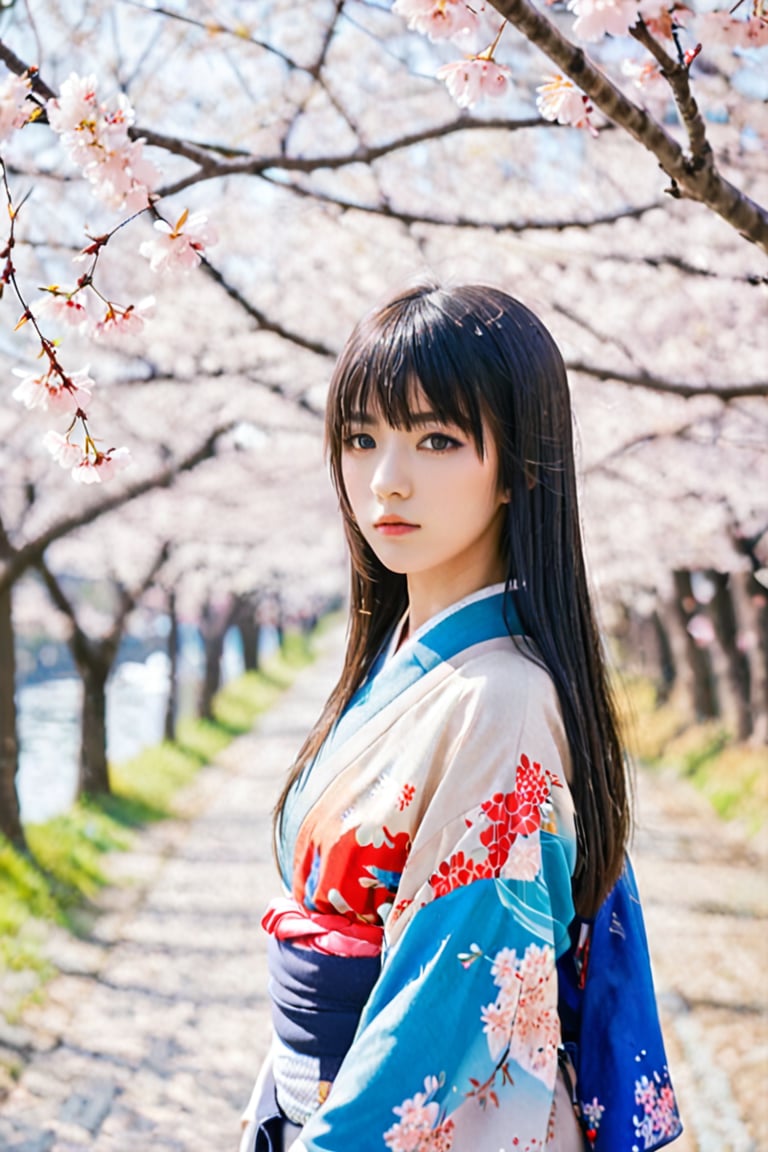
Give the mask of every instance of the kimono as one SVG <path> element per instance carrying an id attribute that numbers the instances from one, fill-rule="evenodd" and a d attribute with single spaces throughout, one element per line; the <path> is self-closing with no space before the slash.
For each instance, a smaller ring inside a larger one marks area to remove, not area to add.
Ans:
<path id="1" fill-rule="evenodd" d="M 296 782 L 283 810 L 278 853 L 287 895 L 271 904 L 262 923 L 270 934 L 270 984 L 275 1032 L 267 1096 L 272 1112 L 293 1122 L 284 1145 L 294 1152 L 531 1152 L 568 1141 L 577 1121 L 563 1086 L 564 1015 L 571 1033 L 570 1051 L 579 1073 L 579 1018 L 584 1007 L 600 1018 L 602 993 L 592 977 L 598 925 L 585 925 L 575 917 L 571 891 L 576 845 L 568 745 L 555 687 L 517 624 L 512 595 L 501 585 L 479 591 L 429 621 L 386 659 L 382 655 L 316 757 Z M 574 1100 L 585 1128 L 577 1144 L 618 1152 L 661 1147 L 681 1131 L 652 1004 L 646 998 L 636 1007 L 650 1040 L 633 1035 L 619 1062 L 637 1059 L 615 1093 L 599 1056 L 585 1063 L 587 1096 L 579 1075 Z M 281 1146 L 262 1102 L 259 1150 Z M 597 1043 L 614 1064 L 614 1049 Z M 594 944 L 586 982 L 588 941 Z"/>

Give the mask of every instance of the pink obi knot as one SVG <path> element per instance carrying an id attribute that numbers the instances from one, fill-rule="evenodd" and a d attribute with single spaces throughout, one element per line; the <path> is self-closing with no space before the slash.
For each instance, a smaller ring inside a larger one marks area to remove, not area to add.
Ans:
<path id="1" fill-rule="evenodd" d="M 353 957 L 375 957 L 381 954 L 384 930 L 382 926 L 353 921 L 341 914 L 321 914 L 308 911 L 292 898 L 280 897 L 271 901 L 261 921 L 264 930 L 279 940 L 286 940 L 326 955 Z"/>

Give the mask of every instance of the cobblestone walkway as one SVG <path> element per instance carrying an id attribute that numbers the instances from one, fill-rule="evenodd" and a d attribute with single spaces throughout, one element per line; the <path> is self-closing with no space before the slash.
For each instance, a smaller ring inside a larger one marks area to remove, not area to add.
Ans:
<path id="1" fill-rule="evenodd" d="M 138 850 L 119 859 L 120 873 L 141 883 L 111 888 L 90 940 L 67 946 L 62 974 L 49 986 L 45 1004 L 27 1013 L 20 1027 L 0 1026 L 0 1054 L 17 1052 L 27 1063 L 17 1085 L 0 1105 L 0 1151 L 13 1152 L 236 1152 L 239 1117 L 266 1044 L 268 1012 L 259 913 L 276 886 L 267 829 L 278 781 L 320 707 L 340 656 L 337 637 L 332 637 L 321 656 L 263 720 L 258 731 L 235 742 L 214 767 L 204 770 L 189 799 L 193 819 L 167 823 L 140 836 Z M 768 1036 L 765 1007 L 766 911 L 765 863 L 711 817 L 696 797 L 673 781 L 643 775 L 639 795 L 640 828 L 634 854 L 647 917 L 669 1043 L 672 1074 L 682 1100 L 688 1134 L 675 1148 L 684 1152 L 768 1152 L 767 1106 Z"/>

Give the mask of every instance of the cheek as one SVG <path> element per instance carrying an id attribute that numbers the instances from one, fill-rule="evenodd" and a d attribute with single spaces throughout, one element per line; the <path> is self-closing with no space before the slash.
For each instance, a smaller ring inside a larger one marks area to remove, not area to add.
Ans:
<path id="1" fill-rule="evenodd" d="M 342 461 L 341 477 L 349 505 L 357 518 L 361 505 L 366 486 L 365 479 L 359 466 L 354 461 Z"/>

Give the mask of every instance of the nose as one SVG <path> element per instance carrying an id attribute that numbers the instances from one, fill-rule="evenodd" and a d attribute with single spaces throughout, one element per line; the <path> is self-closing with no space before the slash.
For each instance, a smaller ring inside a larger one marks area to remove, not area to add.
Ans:
<path id="1" fill-rule="evenodd" d="M 396 496 L 407 499 L 411 494 L 412 483 L 407 463 L 407 453 L 399 446 L 390 444 L 380 450 L 372 476 L 370 486 L 372 492 L 377 499 L 382 500 Z"/>

